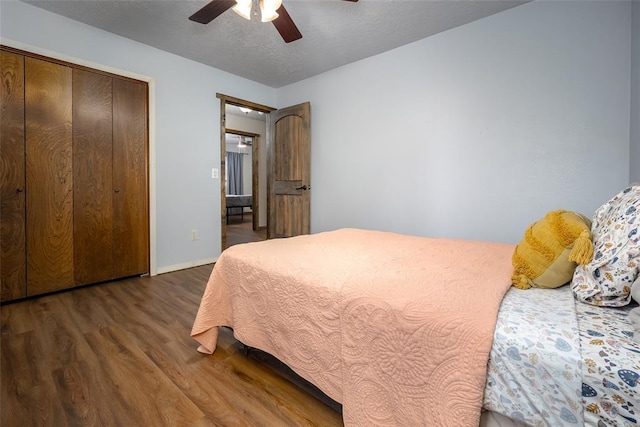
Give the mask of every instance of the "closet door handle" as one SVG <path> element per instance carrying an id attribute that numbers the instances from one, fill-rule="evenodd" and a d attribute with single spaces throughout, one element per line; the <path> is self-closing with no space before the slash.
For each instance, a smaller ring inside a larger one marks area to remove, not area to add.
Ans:
<path id="1" fill-rule="evenodd" d="M 117 187 L 114 191 L 115 193 L 119 193 L 120 191 L 119 187 L 118 189 Z"/>
<path id="2" fill-rule="evenodd" d="M 304 185 L 300 187 L 295 188 L 297 189 L 295 190 L 306 190 L 311 188 L 306 186 L 308 185 Z"/>
<path id="3" fill-rule="evenodd" d="M 16 191 L 16 193 L 20 193 L 24 191 L 22 188 L 17 188 Z"/>

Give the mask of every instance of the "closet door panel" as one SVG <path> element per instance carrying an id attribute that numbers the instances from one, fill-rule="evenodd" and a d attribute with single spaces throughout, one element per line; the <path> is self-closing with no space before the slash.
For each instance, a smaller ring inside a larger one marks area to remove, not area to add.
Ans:
<path id="1" fill-rule="evenodd" d="M 74 272 L 76 285 L 105 281 L 113 278 L 113 225 L 112 160 L 112 78 L 87 71 L 73 69 L 73 167 L 74 197 Z"/>
<path id="2" fill-rule="evenodd" d="M 25 155 L 24 104 L 24 56 L 0 50 L 0 208 L 1 235 L 0 240 L 0 277 L 1 287 L 0 300 L 3 301 L 26 296 L 25 200 Z"/>
<path id="3" fill-rule="evenodd" d="M 32 58 L 25 58 L 25 69 L 26 184 L 27 240 L 27 295 L 33 295 L 73 286 L 73 198 L 72 143 L 72 75 L 71 68 Z"/>
<path id="4" fill-rule="evenodd" d="M 116 277 L 136 275 L 148 272 L 149 259 L 148 250 L 149 246 L 147 147 L 147 85 L 114 78 L 113 83 L 113 163 L 114 207 L 114 273 Z"/>

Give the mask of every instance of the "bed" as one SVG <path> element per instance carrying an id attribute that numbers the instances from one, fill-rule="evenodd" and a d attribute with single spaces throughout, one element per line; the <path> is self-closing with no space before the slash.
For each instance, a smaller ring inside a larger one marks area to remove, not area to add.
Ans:
<path id="1" fill-rule="evenodd" d="M 231 195 L 227 194 L 226 197 L 227 223 L 229 223 L 229 217 L 230 213 L 239 213 L 243 216 L 245 207 L 252 208 L 253 203 L 252 194 L 236 195 Z"/>
<path id="2" fill-rule="evenodd" d="M 237 340 L 275 356 L 342 406 L 345 426 L 429 426 L 638 426 L 640 415 L 640 343 L 629 314 L 638 306 L 634 303 L 620 308 L 600 307 L 577 301 L 571 287 L 521 290 L 511 287 L 512 257 L 515 245 L 410 236 L 368 230 L 344 229 L 316 234 L 234 246 L 223 252 L 213 269 L 191 331 L 202 353 L 214 353 L 219 326 L 231 327 Z"/>

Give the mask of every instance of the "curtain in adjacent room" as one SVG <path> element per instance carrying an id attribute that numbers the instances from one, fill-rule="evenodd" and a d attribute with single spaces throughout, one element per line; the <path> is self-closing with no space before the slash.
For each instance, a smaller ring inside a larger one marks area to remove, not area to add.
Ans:
<path id="1" fill-rule="evenodd" d="M 243 154 L 234 152 L 227 152 L 228 178 L 228 194 L 235 195 L 239 195 L 243 194 Z"/>
<path id="2" fill-rule="evenodd" d="M 226 157 L 228 173 L 228 194 L 233 195 L 239 195 L 243 194 L 243 154 L 235 152 L 227 152 Z M 242 208 L 231 208 L 229 214 L 239 214 Z"/>

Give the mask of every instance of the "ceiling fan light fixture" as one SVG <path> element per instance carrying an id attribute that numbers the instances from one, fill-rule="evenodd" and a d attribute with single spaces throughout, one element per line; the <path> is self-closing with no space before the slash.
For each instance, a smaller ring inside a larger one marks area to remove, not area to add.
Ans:
<path id="1" fill-rule="evenodd" d="M 274 20 L 279 17 L 279 13 L 278 15 L 275 11 L 263 11 L 261 14 L 261 22 L 270 22 Z"/>
<path id="2" fill-rule="evenodd" d="M 274 20 L 280 16 L 277 11 L 282 4 L 282 0 L 260 0 L 259 2 L 261 13 L 261 22 L 270 22 Z"/>
<path id="3" fill-rule="evenodd" d="M 240 111 L 246 114 L 250 113 L 252 110 L 250 108 L 244 107 L 237 107 L 241 110 Z"/>
<path id="4" fill-rule="evenodd" d="M 236 5 L 232 9 L 235 13 L 248 20 L 251 20 L 251 16 L 253 1 L 251 0 L 236 0 Z"/>

